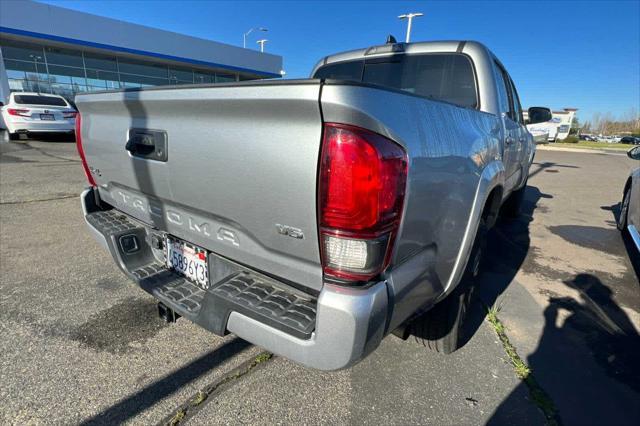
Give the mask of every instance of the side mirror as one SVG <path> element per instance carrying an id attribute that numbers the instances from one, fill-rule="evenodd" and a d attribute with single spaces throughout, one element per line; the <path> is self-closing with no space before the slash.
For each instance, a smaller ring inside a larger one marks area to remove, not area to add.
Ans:
<path id="1" fill-rule="evenodd" d="M 529 124 L 535 124 L 550 121 L 552 118 L 552 114 L 550 108 L 540 107 L 530 107 L 528 111 Z"/>
<path id="2" fill-rule="evenodd" d="M 630 149 L 627 153 L 628 157 L 635 160 L 640 160 L 640 146 L 636 146 L 636 147 Z"/>

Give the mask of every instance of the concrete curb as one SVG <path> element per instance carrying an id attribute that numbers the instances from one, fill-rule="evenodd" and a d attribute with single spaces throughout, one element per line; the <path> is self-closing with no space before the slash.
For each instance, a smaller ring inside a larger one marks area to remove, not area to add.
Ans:
<path id="1" fill-rule="evenodd" d="M 554 147 L 547 145 L 537 145 L 537 150 L 554 151 L 569 152 L 584 153 L 599 154 L 603 154 L 622 155 L 626 156 L 626 151 L 622 150 L 610 150 L 592 149 L 580 148 L 558 147 Z"/>

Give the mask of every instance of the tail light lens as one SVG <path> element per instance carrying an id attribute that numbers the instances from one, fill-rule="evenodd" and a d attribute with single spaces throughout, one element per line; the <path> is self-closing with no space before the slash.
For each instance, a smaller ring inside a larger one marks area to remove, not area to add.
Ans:
<path id="1" fill-rule="evenodd" d="M 82 143 L 81 128 L 82 128 L 81 121 L 81 116 L 78 112 L 76 116 L 75 127 L 75 131 L 76 145 L 79 156 L 80 156 L 83 168 L 89 184 L 94 187 L 97 186 L 95 181 L 91 173 L 88 165 L 86 159 Z"/>
<path id="2" fill-rule="evenodd" d="M 30 115 L 30 110 L 28 109 L 22 109 L 8 108 L 7 111 L 9 115 L 27 117 L 31 116 Z"/>
<path id="3" fill-rule="evenodd" d="M 78 113 L 75 111 L 64 111 L 63 114 L 63 116 L 65 119 L 74 118 L 76 117 Z"/>
<path id="4" fill-rule="evenodd" d="M 395 236 L 401 219 L 407 176 L 407 156 L 405 150 L 394 142 L 378 134 L 359 128 L 342 124 L 326 123 L 321 154 L 319 188 L 319 214 L 321 250 L 324 274 L 348 281 L 366 281 L 376 276 L 388 266 Z"/>

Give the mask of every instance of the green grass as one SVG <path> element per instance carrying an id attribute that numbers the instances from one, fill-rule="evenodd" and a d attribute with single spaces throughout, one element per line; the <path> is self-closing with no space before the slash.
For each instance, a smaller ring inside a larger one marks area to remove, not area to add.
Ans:
<path id="1" fill-rule="evenodd" d="M 520 357 L 515 348 L 511 343 L 505 331 L 505 327 L 498 317 L 500 311 L 500 307 L 495 305 L 487 309 L 487 314 L 486 319 L 493 327 L 500 340 L 517 376 L 525 383 L 528 388 L 531 399 L 540 409 L 543 413 L 548 425 L 559 425 L 559 420 L 557 410 L 551 398 L 536 381 L 531 369 Z"/>
<path id="2" fill-rule="evenodd" d="M 208 396 L 207 394 L 199 390 L 195 397 L 191 400 L 191 406 L 197 406 L 206 400 Z"/>
<path id="3" fill-rule="evenodd" d="M 273 357 L 273 354 L 266 352 L 264 352 L 255 357 L 254 361 L 256 365 L 263 362 L 267 361 Z"/>
<path id="4" fill-rule="evenodd" d="M 182 409 L 175 413 L 175 414 L 170 420 L 168 423 L 169 426 L 176 426 L 184 419 L 186 412 Z"/>
<path id="5" fill-rule="evenodd" d="M 560 143 L 562 142 L 548 144 L 548 146 L 553 146 L 573 148 L 600 149 L 611 149 L 616 150 L 627 151 L 637 145 L 614 143 L 609 143 L 589 141 L 581 141 L 577 143 Z"/>

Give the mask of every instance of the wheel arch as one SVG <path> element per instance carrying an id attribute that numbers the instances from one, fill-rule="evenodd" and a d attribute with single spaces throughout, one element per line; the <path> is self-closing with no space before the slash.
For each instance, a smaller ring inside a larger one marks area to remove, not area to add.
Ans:
<path id="1" fill-rule="evenodd" d="M 497 185 L 492 188 L 487 197 L 481 216 L 484 220 L 486 225 L 489 229 L 493 227 L 497 220 L 502 201 L 504 189 L 502 185 Z"/>
<path id="2" fill-rule="evenodd" d="M 480 176 L 473 205 L 469 217 L 462 243 L 452 272 L 444 288 L 444 295 L 450 293 L 460 280 L 468 259 L 481 219 L 486 219 L 485 214 L 489 214 L 494 222 L 497 216 L 502 200 L 505 177 L 505 168 L 503 162 L 495 160 L 485 166 Z M 492 208 L 488 208 L 489 204 Z"/>

